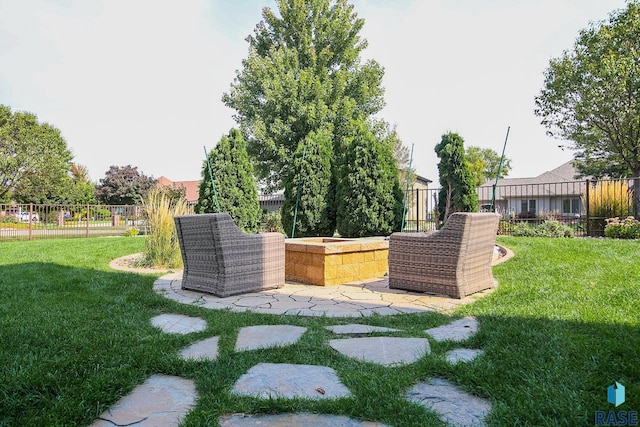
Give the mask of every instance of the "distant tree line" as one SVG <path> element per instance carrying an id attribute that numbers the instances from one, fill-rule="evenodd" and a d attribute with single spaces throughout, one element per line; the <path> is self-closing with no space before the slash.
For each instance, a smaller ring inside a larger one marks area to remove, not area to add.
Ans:
<path id="1" fill-rule="evenodd" d="M 90 181 L 86 167 L 73 162 L 73 156 L 59 130 L 48 123 L 41 123 L 33 113 L 19 111 L 13 112 L 9 106 L 0 105 L 0 203 L 73 204 L 139 204 L 148 190 L 156 185 L 156 180 L 141 173 L 133 166 L 111 166 L 99 183 L 95 184 Z"/>

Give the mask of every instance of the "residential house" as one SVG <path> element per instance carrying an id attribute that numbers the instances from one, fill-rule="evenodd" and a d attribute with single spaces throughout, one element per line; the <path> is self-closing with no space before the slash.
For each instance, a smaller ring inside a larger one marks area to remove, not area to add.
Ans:
<path id="1" fill-rule="evenodd" d="M 157 185 L 161 187 L 163 186 L 167 186 L 178 189 L 182 187 L 186 188 L 186 197 L 187 203 L 193 206 L 198 202 L 200 181 L 173 181 L 163 176 L 157 179 Z M 283 204 L 284 200 L 284 194 L 282 191 L 277 193 L 269 195 L 259 195 L 259 200 L 261 208 L 267 211 L 279 211 Z"/>
<path id="2" fill-rule="evenodd" d="M 157 179 L 157 187 L 163 187 L 167 186 L 176 189 L 185 188 L 186 192 L 186 200 L 189 205 L 195 205 L 198 201 L 199 196 L 199 192 L 200 180 L 194 181 L 173 181 L 163 176 Z"/>
<path id="3" fill-rule="evenodd" d="M 405 215 L 405 224 L 406 228 L 414 229 L 414 228 L 418 229 L 419 225 L 425 221 L 431 220 L 432 214 L 434 210 L 433 199 L 430 195 L 429 186 L 432 181 L 419 175 L 416 175 L 416 179 L 411 189 L 409 189 L 409 195 L 406 199 L 407 203 Z M 403 187 L 403 192 L 406 190 Z"/>
<path id="4" fill-rule="evenodd" d="M 269 212 L 279 212 L 284 204 L 284 192 L 282 190 L 272 194 L 259 194 L 259 201 L 261 208 Z"/>
<path id="5" fill-rule="evenodd" d="M 585 211 L 582 198 L 587 186 L 585 178 L 577 179 L 577 173 L 572 160 L 554 169 L 532 178 L 511 178 L 499 179 L 495 188 L 495 197 L 493 193 L 495 181 L 488 181 L 477 188 L 481 210 L 489 210 L 493 199 L 495 211 L 501 213 L 505 216 L 522 218 L 540 216 L 551 216 L 567 218 L 574 218 L 582 215 Z"/>

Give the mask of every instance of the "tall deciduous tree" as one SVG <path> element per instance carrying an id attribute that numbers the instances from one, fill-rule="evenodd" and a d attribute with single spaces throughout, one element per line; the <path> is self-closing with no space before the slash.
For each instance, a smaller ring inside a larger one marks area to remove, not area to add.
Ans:
<path id="1" fill-rule="evenodd" d="M 58 194 L 64 186 L 65 180 L 71 167 L 73 157 L 58 129 L 46 123 L 40 123 L 34 114 L 27 112 L 12 112 L 10 107 L 0 104 L 0 200 L 5 200 L 11 196 L 19 202 L 45 203 L 55 201 Z"/>
<path id="2" fill-rule="evenodd" d="M 542 118 L 542 122 L 550 135 L 569 141 L 568 147 L 576 151 L 574 166 L 584 175 L 603 176 L 640 177 L 640 1 L 631 0 L 625 8 L 610 13 L 608 22 L 604 21 L 581 30 L 573 48 L 564 52 L 559 58 L 552 59 L 546 72 L 544 86 L 536 100 L 536 114 Z M 640 213 L 640 180 L 634 180 L 635 214 Z"/>
<path id="3" fill-rule="evenodd" d="M 95 194 L 95 185 L 90 181 L 87 168 L 85 166 L 74 163 L 67 178 L 67 185 L 64 190 L 60 195 L 60 202 L 74 204 L 95 204 L 97 201 Z"/>
<path id="4" fill-rule="evenodd" d="M 438 219 L 441 224 L 445 222 L 449 215 L 455 212 L 473 212 L 478 210 L 478 199 L 473 177 L 466 162 L 463 138 L 457 134 L 449 132 L 443 135 L 440 143 L 436 145 L 435 151 L 440 159 L 438 166 L 439 176 L 441 188 L 439 192 L 438 201 Z"/>
<path id="5" fill-rule="evenodd" d="M 488 148 L 482 148 L 474 146 L 470 146 L 466 148 L 465 156 L 467 164 L 474 179 L 475 186 L 481 185 L 490 180 L 495 180 L 498 173 L 498 169 L 500 169 L 500 174 L 498 178 L 505 178 L 511 170 L 511 160 L 505 157 L 500 165 L 501 156 L 495 150 Z"/>
<path id="6" fill-rule="evenodd" d="M 337 183 L 337 230 L 343 237 L 361 237 L 379 235 L 389 235 L 392 231 L 400 229 L 402 217 L 402 205 L 403 195 L 399 185 L 397 168 L 390 144 L 380 140 L 365 123 L 359 122 L 356 126 L 351 140 L 346 149 L 344 161 L 340 168 L 340 173 Z"/>
<path id="7" fill-rule="evenodd" d="M 258 231 L 262 215 L 258 197 L 257 188 L 253 174 L 253 170 L 247 152 L 245 142 L 239 130 L 231 129 L 228 135 L 223 136 L 216 146 L 208 155 L 208 162 L 204 162 L 202 172 L 202 179 L 199 190 L 199 198 L 195 209 L 196 213 L 218 212 L 217 204 L 219 204 L 221 212 L 228 213 L 240 229 L 252 233 Z M 210 178 L 213 177 L 215 185 L 215 191 Z"/>
<path id="8" fill-rule="evenodd" d="M 100 202 L 107 204 L 118 204 L 131 205 L 140 204 L 143 198 L 151 188 L 155 187 L 157 181 L 152 177 L 147 177 L 143 173 L 139 172 L 137 167 L 128 165 L 123 167 L 113 166 L 105 173 L 105 177 L 101 179 L 96 187 L 96 196 Z"/>
<path id="9" fill-rule="evenodd" d="M 330 129 L 322 129 L 317 132 L 313 131 L 309 133 L 294 155 L 293 164 L 285 181 L 285 199 L 282 210 L 282 223 L 285 231 L 289 237 L 324 236 L 332 236 L 336 228 L 335 209 L 335 185 L 332 178 L 331 163 L 333 152 Z M 296 221 L 295 232 L 293 226 L 294 217 Z"/>
<path id="10" fill-rule="evenodd" d="M 224 103 L 237 111 L 235 118 L 246 138 L 249 154 L 255 161 L 258 178 L 267 184 L 270 190 L 281 188 L 292 164 L 291 160 L 300 143 L 312 131 L 333 128 L 334 153 L 343 153 L 342 141 L 349 127 L 348 122 L 356 117 L 365 119 L 381 110 L 384 104 L 382 82 L 383 68 L 373 60 L 361 64 L 360 55 L 368 43 L 359 36 L 365 20 L 357 18 L 353 7 L 344 0 L 277 0 L 280 17 L 268 8 L 263 8 L 262 19 L 249 38 L 249 56 L 243 62 L 243 70 L 238 72 L 229 92 L 223 95 Z"/>

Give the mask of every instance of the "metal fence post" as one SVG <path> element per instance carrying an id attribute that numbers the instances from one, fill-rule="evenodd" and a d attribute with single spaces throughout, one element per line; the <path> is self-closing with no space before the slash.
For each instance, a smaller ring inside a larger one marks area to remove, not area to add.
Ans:
<path id="1" fill-rule="evenodd" d="M 416 188 L 416 232 L 419 232 L 420 212 L 420 203 L 419 192 L 420 190 Z"/>
<path id="2" fill-rule="evenodd" d="M 33 203 L 30 203 L 29 206 L 29 240 L 32 240 L 33 236 Z"/>
<path id="3" fill-rule="evenodd" d="M 589 236 L 590 234 L 590 182 L 588 178 L 586 181 L 586 198 L 585 196 L 586 202 L 586 235 Z"/>
<path id="4" fill-rule="evenodd" d="M 640 199 L 640 178 L 634 176 L 633 180 L 632 201 L 631 200 L 632 206 L 632 213 L 635 219 L 639 219 L 640 211 L 639 201 Z"/>

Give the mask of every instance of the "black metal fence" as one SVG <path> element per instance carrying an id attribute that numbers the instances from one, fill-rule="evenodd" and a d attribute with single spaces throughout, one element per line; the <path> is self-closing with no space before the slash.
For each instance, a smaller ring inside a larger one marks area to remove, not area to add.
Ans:
<path id="1" fill-rule="evenodd" d="M 141 214 L 142 210 L 140 206 L 124 205 L 56 205 L 34 204 L 0 204 L 0 240 L 27 240 L 47 238 L 63 238 L 123 235 L 127 233 L 130 228 L 135 228 L 140 232 L 144 233 L 144 221 Z"/>
<path id="2" fill-rule="evenodd" d="M 634 189 L 634 185 L 640 187 L 640 179 L 592 180 L 534 184 L 528 183 L 499 185 L 494 189 L 492 185 L 477 187 L 480 211 L 494 211 L 502 215 L 499 230 L 500 234 L 511 235 L 520 223 L 538 224 L 551 220 L 559 221 L 573 228 L 575 236 L 603 236 L 607 218 L 634 216 L 638 218 L 638 203 L 633 194 L 640 194 L 640 190 Z M 124 235 L 132 228 L 136 228 L 141 234 L 146 232 L 141 206 L 125 205 L 80 205 L 0 204 L 0 240 L 29 240 L 38 238 L 81 237 Z M 437 225 L 437 210 L 439 189 L 409 189 L 403 230 L 408 232 L 436 230 Z M 283 195 L 260 198 L 261 206 L 269 211 L 278 211 L 283 202 Z"/>
<path id="3" fill-rule="evenodd" d="M 607 218 L 634 216 L 638 217 L 638 207 L 634 200 L 634 184 L 640 185 L 640 179 L 628 179 L 590 180 L 533 184 L 526 183 L 496 186 L 488 185 L 477 187 L 480 211 L 494 211 L 501 214 L 500 234 L 512 235 L 516 226 L 521 223 L 538 224 L 551 220 L 558 221 L 573 228 L 575 236 L 603 236 Z M 407 200 L 404 231 L 422 231 L 435 230 L 437 223 L 437 210 L 439 189 L 416 189 L 410 190 Z"/>

